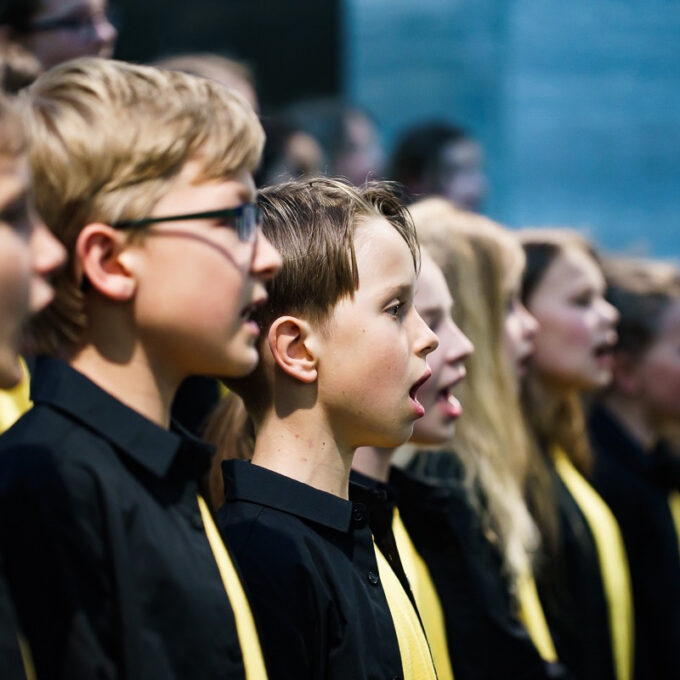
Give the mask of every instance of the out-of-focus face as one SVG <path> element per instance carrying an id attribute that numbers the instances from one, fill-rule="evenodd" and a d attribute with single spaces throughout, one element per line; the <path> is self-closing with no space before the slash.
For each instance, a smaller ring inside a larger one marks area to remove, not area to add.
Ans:
<path id="1" fill-rule="evenodd" d="M 98 56 L 107 58 L 112 55 L 117 32 L 106 16 L 107 0 L 43 0 L 40 8 L 31 20 L 27 32 L 19 38 L 24 47 L 34 54 L 46 69 L 65 61 L 84 56 Z"/>
<path id="2" fill-rule="evenodd" d="M 617 339 L 615 328 L 619 313 L 604 299 L 605 281 L 598 265 L 589 255 L 577 247 L 567 247 L 550 264 L 527 302 L 527 309 L 536 319 L 540 327 L 535 339 L 535 352 L 532 363 L 542 378 L 559 388 L 571 390 L 590 390 L 604 387 L 611 381 L 613 364 L 612 351 Z"/>
<path id="3" fill-rule="evenodd" d="M 31 262 L 29 241 L 32 228 L 28 214 L 25 195 L 26 187 L 25 169 L 21 168 L 15 159 L 0 156 L 0 387 L 5 388 L 13 386 L 21 379 L 21 370 L 17 360 L 22 339 L 23 329 L 28 317 L 31 273 Z"/>
<path id="4" fill-rule="evenodd" d="M 443 148 L 439 162 L 434 193 L 441 195 L 450 200 L 460 208 L 476 212 L 480 211 L 487 189 L 487 182 L 483 167 L 483 153 L 481 147 L 472 140 L 461 140 L 449 144 Z"/>
<path id="5" fill-rule="evenodd" d="M 535 348 L 535 339 L 539 328 L 538 323 L 522 302 L 519 293 L 519 280 L 512 290 L 508 291 L 503 330 L 503 343 L 505 355 L 515 375 L 519 379 L 525 375 Z"/>
<path id="6" fill-rule="evenodd" d="M 33 213 L 27 200 L 27 168 L 24 160 L 0 155 L 0 387 L 5 388 L 12 386 L 21 379 L 21 371 L 18 361 L 18 356 L 23 339 L 23 332 L 30 313 L 35 313 L 52 301 L 53 291 L 47 277 L 65 261 L 65 251 L 40 220 Z"/>
<path id="7" fill-rule="evenodd" d="M 419 399 L 425 410 L 425 415 L 415 423 L 411 441 L 417 444 L 427 445 L 444 444 L 453 438 L 456 420 L 461 414 L 463 410 L 458 400 L 453 396 L 452 390 L 466 375 L 465 360 L 473 350 L 472 344 L 454 322 L 452 316 L 453 301 L 441 270 L 427 254 L 423 252 L 421 268 L 418 279 L 415 300 L 416 308 L 424 320 L 439 338 L 439 347 L 428 356 L 428 364 L 432 372 L 431 378 L 419 389 Z"/>
<path id="8" fill-rule="evenodd" d="M 637 388 L 635 396 L 641 402 L 648 414 L 651 422 L 657 425 L 680 423 L 680 299 L 669 306 L 661 319 L 659 332 L 654 341 L 633 369 L 636 376 Z"/>
<path id="9" fill-rule="evenodd" d="M 384 171 L 385 157 L 376 128 L 370 119 L 360 113 L 356 112 L 348 116 L 346 123 L 346 136 L 345 147 L 334 162 L 333 173 L 338 176 L 345 177 L 356 186 L 360 186 L 368 180 L 380 179 Z"/>

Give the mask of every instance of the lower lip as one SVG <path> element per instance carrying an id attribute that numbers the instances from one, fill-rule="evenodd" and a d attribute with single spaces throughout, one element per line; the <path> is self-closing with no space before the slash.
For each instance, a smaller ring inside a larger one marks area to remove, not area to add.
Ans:
<path id="1" fill-rule="evenodd" d="M 260 329 L 258 325 L 255 321 L 250 320 L 245 322 L 245 326 L 254 336 L 258 336 L 260 333 Z"/>
<path id="2" fill-rule="evenodd" d="M 437 404 L 440 411 L 444 416 L 450 419 L 457 419 L 462 415 L 463 411 L 461 404 L 452 394 L 447 397 L 441 396 L 437 399 Z"/>
<path id="3" fill-rule="evenodd" d="M 596 361 L 601 368 L 613 369 L 614 365 L 614 357 L 610 354 L 601 354 L 595 356 Z"/>

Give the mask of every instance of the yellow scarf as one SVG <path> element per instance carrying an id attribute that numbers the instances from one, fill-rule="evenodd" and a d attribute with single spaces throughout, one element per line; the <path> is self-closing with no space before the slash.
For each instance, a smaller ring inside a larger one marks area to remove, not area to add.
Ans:
<path id="1" fill-rule="evenodd" d="M 402 585 L 380 550 L 374 546 L 380 579 L 392 617 L 398 642 L 402 664 L 404 680 L 437 680 L 437 677 L 426 637 L 415 609 Z"/>
<path id="2" fill-rule="evenodd" d="M 437 674 L 438 680 L 453 680 L 453 674 L 447 641 L 444 615 L 440 601 L 426 564 L 415 548 L 401 518 L 397 508 L 395 507 L 392 526 L 396 543 L 404 570 L 409 580 L 411 588 L 428 640 Z"/>
<path id="3" fill-rule="evenodd" d="M 633 610 L 631 584 L 626 553 L 618 524 L 611 510 L 593 488 L 577 470 L 562 449 L 556 448 L 553 453 L 557 472 L 583 514 L 590 529 L 595 543 L 605 595 L 608 607 L 610 633 L 617 680 L 631 680 L 633 663 Z"/>
<path id="4" fill-rule="evenodd" d="M 0 434 L 8 429 L 25 413 L 33 406 L 29 396 L 30 378 L 27 367 L 23 359 L 20 358 L 20 362 L 23 376 L 19 384 L 13 388 L 8 390 L 0 390 Z"/>
<path id="5" fill-rule="evenodd" d="M 203 498 L 198 495 L 198 502 L 207 537 L 214 555 L 227 595 L 233 610 L 236 626 L 247 678 L 249 680 L 267 680 L 267 674 L 257 632 L 251 610 L 237 572 L 218 531 L 211 514 Z"/>

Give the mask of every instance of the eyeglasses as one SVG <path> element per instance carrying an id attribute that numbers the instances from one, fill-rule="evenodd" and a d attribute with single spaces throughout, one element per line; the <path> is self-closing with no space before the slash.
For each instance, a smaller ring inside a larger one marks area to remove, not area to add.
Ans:
<path id="1" fill-rule="evenodd" d="M 155 223 L 204 219 L 219 219 L 224 221 L 225 225 L 235 230 L 240 241 L 248 243 L 254 241 L 258 229 L 262 223 L 262 215 L 260 206 L 255 203 L 245 203 L 233 208 L 228 208 L 210 211 L 169 216 L 151 217 L 129 220 L 123 220 L 110 225 L 117 229 L 139 228 Z"/>
<path id="2" fill-rule="evenodd" d="M 102 24 L 106 23 L 119 27 L 118 15 L 119 13 L 115 7 L 108 6 L 105 12 L 98 13 L 90 15 L 80 14 L 52 17 L 36 21 L 28 25 L 28 31 L 38 33 L 54 31 L 65 31 L 73 33 L 83 33 L 81 34 L 96 32 L 98 26 Z"/>

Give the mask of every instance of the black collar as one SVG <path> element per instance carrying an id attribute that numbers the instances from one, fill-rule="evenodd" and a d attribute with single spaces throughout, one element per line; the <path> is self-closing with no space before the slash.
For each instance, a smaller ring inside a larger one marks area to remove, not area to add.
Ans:
<path id="1" fill-rule="evenodd" d="M 346 532 L 350 530 L 352 515 L 352 503 L 346 500 L 260 466 L 241 460 L 227 460 L 222 463 L 222 470 L 226 500 L 251 502 L 284 512 L 338 531 Z"/>
<path id="2" fill-rule="evenodd" d="M 62 361 L 51 357 L 41 356 L 36 360 L 35 369 L 31 381 L 31 398 L 35 404 L 43 404 L 67 414 L 104 438 L 157 477 L 165 476 L 180 449 L 190 449 L 189 453 L 202 463 L 201 467 L 206 468 L 214 451 L 213 447 L 203 443 L 174 422 L 172 432 L 164 429 L 116 399 L 85 376 Z"/>

